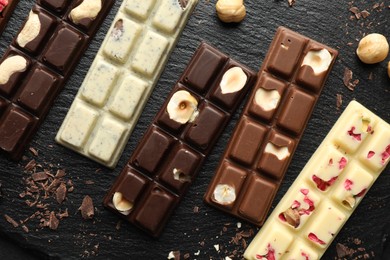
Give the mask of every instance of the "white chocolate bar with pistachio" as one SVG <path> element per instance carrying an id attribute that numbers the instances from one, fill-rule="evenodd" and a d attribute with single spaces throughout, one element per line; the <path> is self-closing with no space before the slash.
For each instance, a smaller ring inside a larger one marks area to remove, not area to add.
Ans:
<path id="1" fill-rule="evenodd" d="M 380 174 L 385 168 L 390 158 L 390 125 L 357 102 L 353 100 L 347 107 L 282 199 L 269 217 L 264 225 L 245 251 L 244 257 L 251 260 L 302 259 L 306 260 L 319 259 L 324 253 Z"/>
<path id="2" fill-rule="evenodd" d="M 122 4 L 100 49 L 60 128 L 56 138 L 57 142 L 93 160 L 111 168 L 115 167 L 146 103 L 163 70 L 168 58 L 198 1 L 199 0 L 125 0 Z"/>

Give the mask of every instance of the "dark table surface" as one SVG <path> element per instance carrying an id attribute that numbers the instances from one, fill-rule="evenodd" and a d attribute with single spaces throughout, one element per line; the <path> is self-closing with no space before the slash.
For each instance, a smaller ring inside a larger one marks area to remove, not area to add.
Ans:
<path id="1" fill-rule="evenodd" d="M 26 150 L 25 160 L 17 163 L 0 156 L 0 181 L 3 185 L 4 197 L 0 201 L 0 259 L 31 259 L 35 257 L 74 259 L 90 257 L 102 259 L 166 259 L 170 251 L 180 251 L 182 260 L 186 254 L 192 259 L 222 259 L 235 253 L 237 260 L 243 252 L 245 244 L 251 241 L 250 229 L 257 233 L 257 227 L 244 223 L 237 228 L 238 220 L 203 204 L 202 198 L 239 116 L 237 112 L 224 132 L 188 193 L 173 215 L 160 238 L 155 240 L 125 222 L 118 225 L 119 218 L 102 207 L 101 200 L 136 146 L 138 141 L 160 107 L 202 39 L 206 41 L 258 72 L 278 25 L 282 25 L 339 50 L 340 55 L 331 73 L 275 200 L 274 205 L 278 202 L 332 126 L 349 101 L 356 99 L 388 122 L 390 121 L 390 81 L 386 72 L 387 61 L 374 65 L 364 65 L 357 59 L 355 52 L 358 42 L 365 34 L 376 32 L 383 34 L 390 40 L 390 1 L 309 1 L 297 0 L 295 6 L 289 8 L 287 0 L 258 1 L 246 0 L 247 16 L 241 24 L 227 25 L 220 22 L 215 13 L 215 1 L 201 0 L 184 31 L 133 133 L 116 169 L 112 170 L 103 167 L 55 143 L 54 137 L 122 1 L 117 2 L 59 97 L 30 146 L 39 152 L 37 156 Z M 387 167 L 326 252 L 323 259 L 333 259 L 337 257 L 336 244 L 341 244 L 354 251 L 348 257 L 366 257 L 380 259 L 384 246 L 388 241 L 390 217 L 390 169 Z M 54 199 L 46 201 L 50 210 L 56 211 L 68 209 L 69 217 L 62 220 L 57 230 L 40 227 L 37 218 L 27 222 L 28 234 L 20 226 L 15 228 L 4 219 L 4 213 L 18 222 L 34 214 L 36 208 L 27 206 L 24 199 L 18 195 L 26 189 L 24 165 L 32 159 L 51 170 L 64 169 L 67 174 L 65 178 L 73 181 L 75 189 L 61 206 Z M 35 1 L 20 1 L 0 41 L 0 53 L 2 54 L 18 30 Z M 85 194 L 91 196 L 95 206 L 95 216 L 93 220 L 83 220 L 77 210 Z M 345 67 L 353 71 L 353 80 L 359 80 L 354 91 L 349 90 L 342 84 Z M 355 6 L 361 11 L 366 10 L 371 14 L 367 17 L 359 19 L 349 10 Z M 336 106 L 336 94 L 342 94 L 343 102 L 339 111 Z"/>

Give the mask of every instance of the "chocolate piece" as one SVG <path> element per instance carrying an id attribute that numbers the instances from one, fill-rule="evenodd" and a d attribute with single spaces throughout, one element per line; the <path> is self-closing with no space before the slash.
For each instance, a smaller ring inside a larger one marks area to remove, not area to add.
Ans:
<path id="1" fill-rule="evenodd" d="M 8 5 L 3 5 L 1 0 L 0 2 L 0 37 L 4 30 L 15 8 L 18 2 L 17 0 L 8 0 Z"/>
<path id="2" fill-rule="evenodd" d="M 258 80 L 252 93 L 215 174 L 204 197 L 205 202 L 235 216 L 259 226 L 263 223 L 301 137 L 328 75 L 338 55 L 337 51 L 317 42 L 285 28 L 279 27 L 260 71 Z M 220 194 L 221 186 L 226 188 L 224 196 Z"/>
<path id="3" fill-rule="evenodd" d="M 360 202 L 390 161 L 390 125 L 356 101 L 352 101 L 347 107 L 284 196 L 280 201 L 259 232 L 245 251 L 244 257 L 249 260 L 262 259 L 299 259 L 303 256 L 307 259 L 320 259 L 342 228 L 344 224 L 353 213 Z M 353 251 L 338 243 L 336 247 L 338 257 L 352 256 Z M 369 210 L 363 211 L 369 216 Z"/>
<path id="4" fill-rule="evenodd" d="M 168 58 L 198 1 L 194 0 L 187 1 L 184 9 L 180 5 L 178 0 L 155 0 L 151 1 L 139 0 L 128 0 L 123 2 L 87 75 L 56 137 L 58 143 L 106 166 L 111 168 L 115 167 L 146 103 L 164 68 Z M 87 21 L 83 19 L 79 21 L 87 27 Z M 51 57 L 56 58 L 58 54 L 53 52 Z M 93 114 L 93 122 L 89 123 L 91 114 Z M 68 57 L 68 50 L 62 53 Z"/>
<path id="5" fill-rule="evenodd" d="M 83 199 L 81 206 L 80 205 L 79 209 L 83 218 L 86 219 L 92 219 L 94 216 L 94 207 L 92 199 L 90 196 L 86 195 Z"/>
<path id="6" fill-rule="evenodd" d="M 104 205 L 138 227 L 155 237 L 159 236 L 173 211 L 184 196 L 190 185 L 195 179 L 205 158 L 210 152 L 215 143 L 248 89 L 253 85 L 256 75 L 246 67 L 234 61 L 216 49 L 202 42 L 198 49 L 151 125 L 142 138 L 127 164 L 104 199 Z M 223 100 L 225 95 L 231 100 L 236 100 L 236 102 L 224 102 L 225 110 L 213 98 L 218 88 L 228 85 L 227 82 L 231 83 L 232 93 L 220 94 L 220 99 Z M 232 67 L 238 68 L 230 78 L 225 75 Z M 208 84 L 200 88 L 200 82 Z M 244 81 L 236 81 L 231 79 L 240 78 Z M 224 76 L 226 82 L 221 81 Z M 218 62 L 209 62 L 213 60 Z"/>
<path id="7" fill-rule="evenodd" d="M 113 4 L 113 0 L 103 1 L 97 15 L 86 24 L 82 22 L 78 25 L 69 15 L 75 8 L 81 6 L 83 0 L 63 1 L 48 1 L 40 0 L 32 9 L 24 24 L 4 55 L 0 63 L 0 151 L 5 152 L 10 158 L 18 160 L 32 137 L 44 119 L 55 99 L 74 69 L 92 38 Z"/>

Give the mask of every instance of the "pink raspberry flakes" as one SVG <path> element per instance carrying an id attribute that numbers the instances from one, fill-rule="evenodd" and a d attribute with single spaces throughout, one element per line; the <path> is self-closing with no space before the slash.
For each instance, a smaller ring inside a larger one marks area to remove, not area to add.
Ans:
<path id="1" fill-rule="evenodd" d="M 347 163 L 347 159 L 344 157 L 342 157 L 338 163 L 339 163 L 339 170 L 340 170 L 344 169 Z"/>
<path id="2" fill-rule="evenodd" d="M 363 190 L 358 193 L 359 194 L 354 195 L 354 197 L 362 197 L 365 193 L 367 189 L 365 187 Z"/>
<path id="3" fill-rule="evenodd" d="M 303 252 L 301 254 L 304 258 L 305 256 L 305 260 L 310 260 L 309 255 L 307 253 Z"/>
<path id="4" fill-rule="evenodd" d="M 359 133 L 360 134 L 355 134 L 354 132 L 355 128 L 353 125 L 350 130 L 348 132 L 349 135 L 354 139 L 358 141 L 361 141 L 361 134 Z"/>
<path id="5" fill-rule="evenodd" d="M 261 255 L 257 254 L 256 257 L 256 259 L 261 260 L 275 260 L 275 251 L 272 247 L 271 244 L 268 244 L 267 248 L 267 252 L 268 251 L 266 255 Z"/>
<path id="6" fill-rule="evenodd" d="M 390 143 L 386 148 L 384 152 L 381 154 L 382 158 L 381 163 L 382 161 L 383 166 L 389 158 L 390 156 Z"/>
<path id="7" fill-rule="evenodd" d="M 351 180 L 347 179 L 346 179 L 344 183 L 344 188 L 349 191 L 350 190 L 351 190 L 353 183 Z"/>
<path id="8" fill-rule="evenodd" d="M 317 243 L 321 245 L 325 245 L 326 243 L 320 239 L 313 233 L 309 233 L 308 238 L 312 241 Z"/>
<path id="9" fill-rule="evenodd" d="M 332 177 L 329 181 L 325 181 L 318 177 L 319 176 L 314 175 L 313 174 L 312 179 L 316 184 L 318 189 L 322 190 L 320 191 L 325 191 L 330 186 L 337 180 L 338 176 L 336 176 Z"/>
<path id="10" fill-rule="evenodd" d="M 367 155 L 368 160 L 369 159 L 372 158 L 375 154 L 375 152 L 373 151 L 369 151 Z"/>

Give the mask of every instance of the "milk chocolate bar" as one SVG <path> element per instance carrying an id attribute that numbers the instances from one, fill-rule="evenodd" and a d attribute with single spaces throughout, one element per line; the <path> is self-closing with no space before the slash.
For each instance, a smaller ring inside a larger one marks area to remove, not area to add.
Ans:
<path id="1" fill-rule="evenodd" d="M 144 107 L 165 66 L 167 60 L 198 1 L 198 0 L 181 1 L 177 0 L 159 0 L 155 1 L 135 0 L 125 0 L 121 6 L 104 41 L 56 137 L 57 142 L 93 160 L 111 168 L 115 167 L 141 114 Z"/>
<path id="2" fill-rule="evenodd" d="M 96 1 L 82 0 L 64 1 L 39 0 L 37 5 L 32 8 L 27 19 L 0 62 L 0 150 L 15 160 L 19 159 L 28 143 L 44 119 L 57 95 L 61 90 L 83 54 L 89 43 L 113 5 L 114 0 Z"/>
<path id="3" fill-rule="evenodd" d="M 194 55 L 187 67 L 138 145 L 127 164 L 104 199 L 104 206 L 153 236 L 159 236 L 165 224 L 195 178 L 204 160 L 208 155 L 234 112 L 248 90 L 255 82 L 256 74 L 249 69 L 203 42 Z"/>
<path id="4" fill-rule="evenodd" d="M 328 75 L 338 55 L 337 51 L 288 29 L 279 27 L 258 75 L 258 80 L 241 117 L 230 140 L 227 148 L 204 197 L 206 203 L 226 212 L 259 226 L 263 224 L 276 193 L 281 183 L 296 148 L 298 144 Z"/>
<path id="5" fill-rule="evenodd" d="M 18 2 L 17 0 L 0 0 L 0 36 L 5 28 L 16 6 Z"/>
<path id="6" fill-rule="evenodd" d="M 347 107 L 284 196 L 244 253 L 245 259 L 320 259 L 324 253 L 380 174 L 385 169 L 390 157 L 390 125 L 357 102 L 353 100 Z"/>

